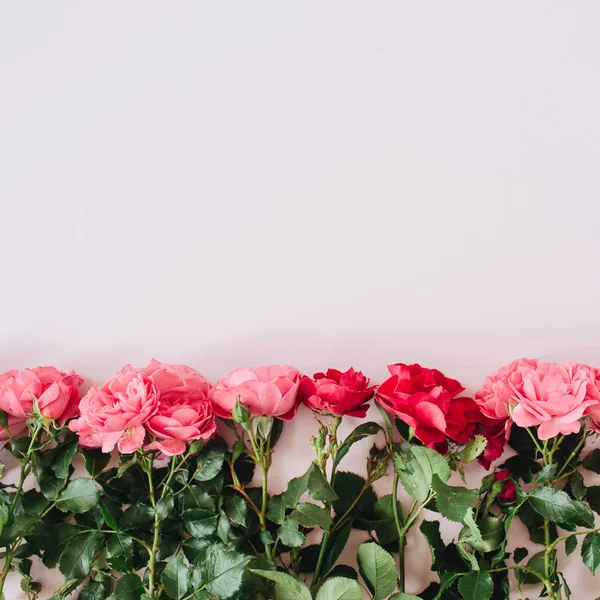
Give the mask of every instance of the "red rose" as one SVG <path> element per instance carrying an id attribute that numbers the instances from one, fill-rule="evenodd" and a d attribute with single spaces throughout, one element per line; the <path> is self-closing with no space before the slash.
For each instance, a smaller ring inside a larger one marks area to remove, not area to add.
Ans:
<path id="1" fill-rule="evenodd" d="M 443 451 L 448 438 L 459 443 L 465 443 L 474 435 L 477 425 L 481 420 L 481 414 L 473 399 L 456 396 L 465 389 L 457 380 L 448 378 L 438 370 L 424 368 L 417 364 L 407 365 L 401 363 L 388 366 L 391 376 L 379 386 L 376 393 L 378 401 L 387 411 L 395 415 L 415 430 L 416 437 L 428 446 Z"/>
<path id="2" fill-rule="evenodd" d="M 488 418 L 482 415 L 482 420 L 478 427 L 477 433 L 486 437 L 487 443 L 483 454 L 478 458 L 478 462 L 488 470 L 492 462 L 499 458 L 503 453 L 506 442 L 510 434 L 510 421 L 500 421 Z"/>
<path id="3" fill-rule="evenodd" d="M 316 373 L 313 378 L 304 375 L 300 382 L 299 394 L 301 401 L 315 411 L 321 413 L 332 414 L 340 416 L 344 415 L 365 418 L 368 408 L 368 401 L 374 396 L 374 386 L 369 387 L 369 380 L 360 372 L 351 368 L 344 372 L 329 368 L 326 373 Z"/>
<path id="4" fill-rule="evenodd" d="M 505 481 L 503 489 L 498 495 L 497 497 L 499 504 L 504 506 L 514 504 L 517 496 L 515 484 L 509 478 L 510 475 L 508 470 L 503 469 L 496 472 L 494 477 L 496 481 Z"/>

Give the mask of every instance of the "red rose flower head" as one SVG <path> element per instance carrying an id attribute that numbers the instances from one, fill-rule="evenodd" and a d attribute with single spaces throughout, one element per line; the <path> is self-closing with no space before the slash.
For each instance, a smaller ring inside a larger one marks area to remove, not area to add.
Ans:
<path id="1" fill-rule="evenodd" d="M 365 418 L 368 408 L 368 402 L 373 398 L 375 386 L 369 386 L 370 380 L 359 371 L 351 368 L 344 372 L 334 369 L 328 369 L 326 373 L 316 373 L 313 378 L 304 375 L 300 381 L 299 396 L 301 401 L 313 410 L 322 414 L 344 415 Z"/>

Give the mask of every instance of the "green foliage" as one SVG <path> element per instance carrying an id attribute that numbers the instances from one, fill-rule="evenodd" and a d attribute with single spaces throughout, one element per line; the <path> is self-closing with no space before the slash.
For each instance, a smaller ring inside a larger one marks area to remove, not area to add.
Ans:
<path id="1" fill-rule="evenodd" d="M 312 600 L 311 594 L 307 586 L 300 578 L 284 573 L 276 571 L 269 571 L 257 569 L 251 569 L 251 572 L 255 574 L 275 582 L 275 595 L 277 600 Z"/>
<path id="2" fill-rule="evenodd" d="M 394 466 L 406 491 L 416 500 L 422 503 L 426 501 L 432 488 L 434 473 L 443 483 L 449 480 L 451 472 L 450 468 L 444 457 L 435 451 L 424 446 L 416 446 L 412 447 L 405 443 L 400 451 L 394 457 Z"/>
<path id="3" fill-rule="evenodd" d="M 473 571 L 462 576 L 459 581 L 458 586 L 461 595 L 464 600 L 490 600 L 493 593 L 493 582 L 490 574 L 482 571 Z"/>
<path id="4" fill-rule="evenodd" d="M 440 513 L 449 520 L 457 522 L 461 522 L 466 516 L 468 511 L 476 502 L 479 493 L 475 490 L 470 490 L 460 486 L 449 486 L 444 483 L 437 473 L 432 477 L 432 488 L 436 494 L 436 505 Z"/>
<path id="5" fill-rule="evenodd" d="M 584 563 L 590 570 L 593 575 L 600 564 L 600 533 L 595 532 L 591 532 L 584 537 L 581 550 L 581 556 Z"/>
<path id="6" fill-rule="evenodd" d="M 161 582 L 167 595 L 174 600 L 180 600 L 187 596 L 191 583 L 191 574 L 189 568 L 185 563 L 183 554 L 178 554 L 175 558 L 170 560 L 162 572 L 161 578 Z"/>
<path id="7" fill-rule="evenodd" d="M 326 580 L 317 593 L 316 600 L 362 600 L 362 593 L 358 584 L 354 579 L 339 577 L 333 577 Z"/>
<path id="8" fill-rule="evenodd" d="M 82 513 L 88 511 L 97 505 L 100 498 L 100 494 L 95 484 L 91 479 L 81 478 L 76 478 L 69 483 L 65 490 L 61 493 L 56 502 L 57 508 L 63 512 Z"/>
<path id="9" fill-rule="evenodd" d="M 367 422 L 359 425 L 350 433 L 338 448 L 334 462 L 333 461 L 334 468 L 336 468 L 349 451 L 352 446 L 357 442 L 366 437 L 377 434 L 382 429 L 380 425 L 374 422 Z"/>
<path id="10" fill-rule="evenodd" d="M 358 550 L 358 565 L 362 576 L 373 595 L 374 600 L 383 600 L 389 596 L 395 588 L 397 583 L 397 573 L 395 561 L 390 554 L 374 542 L 366 542 L 361 544 Z"/>

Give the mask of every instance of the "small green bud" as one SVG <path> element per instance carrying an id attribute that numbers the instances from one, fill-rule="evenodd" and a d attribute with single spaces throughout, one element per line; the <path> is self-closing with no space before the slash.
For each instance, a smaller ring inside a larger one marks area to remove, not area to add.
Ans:
<path id="1" fill-rule="evenodd" d="M 241 402 L 238 396 L 232 412 L 232 417 L 235 422 L 240 424 L 245 430 L 249 431 L 251 424 L 251 416 L 250 412 Z"/>
<path id="2" fill-rule="evenodd" d="M 273 417 L 265 416 L 260 416 L 255 418 L 253 422 L 253 426 L 255 434 L 266 440 L 268 438 L 272 428 L 274 419 Z"/>

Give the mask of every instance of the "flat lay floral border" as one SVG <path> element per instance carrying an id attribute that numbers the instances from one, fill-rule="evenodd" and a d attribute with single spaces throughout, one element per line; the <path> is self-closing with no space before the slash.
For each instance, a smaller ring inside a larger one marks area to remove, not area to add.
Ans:
<path id="1" fill-rule="evenodd" d="M 559 563 L 557 550 L 562 547 L 568 556 L 576 551 L 593 574 L 600 563 L 600 530 L 595 527 L 595 513 L 600 514 L 600 486 L 585 486 L 584 472 L 600 473 L 600 449 L 593 448 L 600 430 L 600 370 L 579 363 L 560 364 L 520 358 L 489 376 L 474 398 L 464 395 L 464 386 L 437 370 L 400 363 L 389 366 L 390 377 L 376 387 L 360 371 L 331 369 L 308 377 L 289 365 L 237 369 L 213 385 L 191 367 L 154 362 L 142 369 L 128 365 L 103 386 L 94 386 L 80 399 L 81 377 L 48 366 L 0 374 L 0 440 L 21 467 L 15 484 L 0 482 L 0 600 L 9 573 L 18 572 L 24 597 L 35 600 L 42 590 L 32 573 L 32 557 L 38 557 L 47 568 L 59 568 L 65 583 L 52 593 L 52 599 L 127 600 L 275 599 L 280 600 L 386 600 L 496 600 L 509 598 L 511 587 L 540 583 L 542 598 L 568 600 L 572 595 Z M 315 454 L 303 475 L 290 480 L 283 494 L 269 494 L 269 472 L 282 430 L 291 427 L 300 402 L 311 408 L 319 431 L 308 441 Z M 407 533 L 412 530 L 425 538 L 431 550 L 431 568 L 438 579 L 414 595 L 406 592 Z M 354 443 L 370 438 L 374 439 L 362 476 L 349 470 L 344 460 Z M 476 488 L 449 484 L 450 477 L 464 481 L 464 466 L 476 460 L 489 471 Z M 525 526 L 538 552 L 522 547 L 507 551 L 516 519 Z M 352 565 L 339 559 L 354 528 L 367 534 Z M 440 519 L 458 523 L 456 539 L 446 545 L 440 533 Z M 393 476 L 392 493 L 377 497 L 372 483 Z M 338 433 L 346 416 L 364 420 L 343 438 Z M 381 413 L 379 422 L 365 421 L 367 410 L 374 401 Z M 506 442 L 517 454 L 502 462 Z M 401 487 L 410 503 L 399 501 Z"/>

